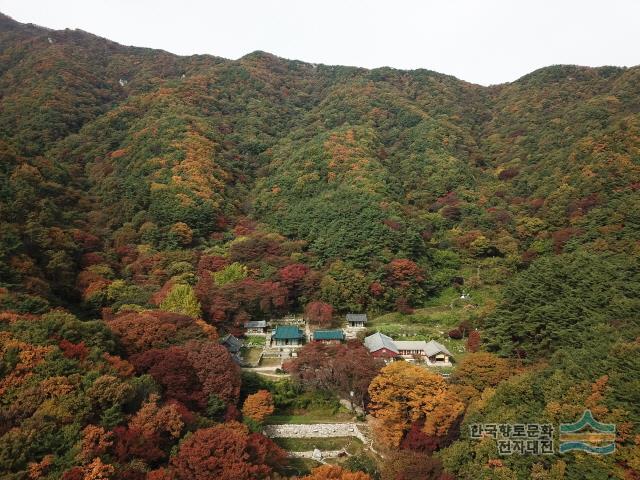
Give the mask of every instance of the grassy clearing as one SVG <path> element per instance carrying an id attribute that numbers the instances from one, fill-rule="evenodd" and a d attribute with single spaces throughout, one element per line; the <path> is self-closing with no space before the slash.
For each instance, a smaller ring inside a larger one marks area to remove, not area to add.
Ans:
<path id="1" fill-rule="evenodd" d="M 279 358 L 267 358 L 263 357 L 260 362 L 259 366 L 262 367 L 280 367 L 282 362 L 283 361 Z"/>
<path id="2" fill-rule="evenodd" d="M 311 410 L 292 413 L 277 413 L 271 416 L 267 419 L 267 423 L 272 424 L 304 424 L 327 423 L 344 423 L 354 421 L 355 418 L 352 413 L 346 410 L 335 412 L 332 410 Z"/>
<path id="3" fill-rule="evenodd" d="M 281 468 L 280 473 L 288 477 L 308 475 L 311 471 L 313 469 L 321 465 L 321 463 L 311 459 L 292 458 L 288 459 L 287 466 Z"/>
<path id="4" fill-rule="evenodd" d="M 323 451 L 346 449 L 349 454 L 356 454 L 363 450 L 363 443 L 358 439 L 354 437 L 331 437 L 329 438 L 274 438 L 273 441 L 287 451 L 297 452 L 310 451 L 317 448 Z"/>
<path id="5" fill-rule="evenodd" d="M 372 320 L 369 325 L 369 332 L 372 333 L 378 331 L 395 339 L 402 340 L 435 340 L 441 343 L 449 349 L 454 356 L 464 354 L 464 347 L 465 341 L 452 339 L 448 337 L 448 331 L 455 327 L 462 320 L 457 316 L 454 321 L 447 319 L 446 323 L 440 319 L 429 317 L 424 314 L 425 309 L 421 309 L 410 315 L 405 315 L 398 313 L 394 313 L 385 315 Z M 426 317 L 429 321 L 424 321 Z"/>
<path id="6" fill-rule="evenodd" d="M 404 314 L 397 312 L 388 313 L 371 319 L 368 325 L 368 333 L 379 331 L 395 339 L 402 340 L 435 340 L 441 343 L 451 351 L 457 363 L 466 355 L 465 346 L 466 340 L 456 340 L 448 337 L 448 331 L 454 328 L 461 322 L 465 320 L 471 320 L 491 305 L 498 296 L 498 286 L 484 286 L 479 288 L 470 290 L 471 301 L 460 300 L 460 292 L 453 288 L 444 289 L 440 295 L 429 300 L 423 308 L 416 309 L 412 314 Z M 437 371 L 446 371 L 438 368 Z"/>
<path id="7" fill-rule="evenodd" d="M 247 335 L 245 338 L 245 345 L 253 347 L 264 347 L 266 342 L 266 337 L 261 335 Z"/>
<path id="8" fill-rule="evenodd" d="M 316 396 L 312 393 L 305 393 L 297 398 L 295 402 L 286 406 L 282 405 L 277 405 L 275 414 L 269 417 L 267 421 L 272 424 L 302 424 L 325 423 L 340 423 L 353 421 L 355 417 L 352 412 L 340 405 L 335 398 L 324 398 Z"/>
<path id="9" fill-rule="evenodd" d="M 446 367 L 428 366 L 424 366 L 428 369 L 434 372 L 441 374 L 449 374 L 453 373 L 456 367 L 455 366 Z M 462 356 L 458 357 L 458 362 L 463 358 L 463 354 Z"/>
<path id="10" fill-rule="evenodd" d="M 250 348 L 244 347 L 241 350 L 241 355 L 245 362 L 251 365 L 257 365 L 259 360 L 260 360 L 260 356 L 262 352 L 262 348 L 248 347 Z"/>

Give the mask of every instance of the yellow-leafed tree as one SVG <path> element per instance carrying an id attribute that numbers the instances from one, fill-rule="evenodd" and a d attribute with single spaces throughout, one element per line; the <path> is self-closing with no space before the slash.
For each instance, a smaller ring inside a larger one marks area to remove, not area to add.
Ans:
<path id="1" fill-rule="evenodd" d="M 421 424 L 425 435 L 444 438 L 463 412 L 465 406 L 450 391 L 446 382 L 441 376 L 422 367 L 406 362 L 395 362 L 383 368 L 370 384 L 369 391 L 371 400 L 370 409 L 376 420 L 376 432 L 380 443 L 395 447 L 399 445 L 405 434 L 414 424 Z"/>

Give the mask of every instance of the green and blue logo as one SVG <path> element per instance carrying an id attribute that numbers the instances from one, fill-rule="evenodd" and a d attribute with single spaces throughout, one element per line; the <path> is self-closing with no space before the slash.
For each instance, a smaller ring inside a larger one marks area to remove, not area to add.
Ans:
<path id="1" fill-rule="evenodd" d="M 595 420 L 590 410 L 585 410 L 581 418 L 574 423 L 568 424 L 560 424 L 559 433 L 559 453 L 565 453 L 571 451 L 582 451 L 593 454 L 612 454 L 615 450 L 616 429 L 615 424 L 607 424 L 601 423 Z"/>

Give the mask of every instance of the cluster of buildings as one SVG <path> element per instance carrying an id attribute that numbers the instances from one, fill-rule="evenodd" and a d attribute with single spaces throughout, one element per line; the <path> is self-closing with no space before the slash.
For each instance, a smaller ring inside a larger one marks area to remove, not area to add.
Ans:
<path id="1" fill-rule="evenodd" d="M 346 314 L 347 327 L 343 329 L 323 329 L 310 332 L 305 323 L 276 325 L 269 335 L 267 321 L 250 321 L 245 323 L 246 333 L 250 335 L 265 335 L 267 339 L 267 348 L 283 351 L 294 350 L 304 345 L 305 341 L 314 341 L 326 343 L 340 343 L 349 338 L 355 338 L 357 332 L 366 329 L 368 319 L 366 314 Z M 378 332 L 364 338 L 364 344 L 374 357 L 383 359 L 387 362 L 399 359 L 410 361 L 419 361 L 431 366 L 451 366 L 452 355 L 447 348 L 435 340 L 428 341 L 407 341 L 395 340 L 385 334 Z M 242 341 L 232 335 L 228 335 L 222 339 L 222 343 L 235 358 L 239 358 Z"/>
<path id="2" fill-rule="evenodd" d="M 366 328 L 367 320 L 367 314 L 346 314 L 347 325 L 346 329 L 338 329 L 316 330 L 309 334 L 308 341 L 319 341 L 331 343 L 341 342 L 347 339 L 350 334 L 355 337 L 354 332 Z M 295 347 L 302 346 L 307 339 L 307 335 L 301 327 L 294 325 L 276 325 L 271 334 L 270 341 L 272 347 Z M 247 335 L 256 335 L 267 334 L 268 324 L 264 321 L 249 321 L 244 324 Z"/>
<path id="3" fill-rule="evenodd" d="M 452 355 L 447 348 L 435 340 L 425 341 L 406 341 L 394 340 L 390 337 L 378 332 L 364 338 L 365 345 L 373 357 L 381 358 L 387 361 L 398 359 L 403 359 L 409 361 L 421 361 L 431 366 L 451 366 Z"/>

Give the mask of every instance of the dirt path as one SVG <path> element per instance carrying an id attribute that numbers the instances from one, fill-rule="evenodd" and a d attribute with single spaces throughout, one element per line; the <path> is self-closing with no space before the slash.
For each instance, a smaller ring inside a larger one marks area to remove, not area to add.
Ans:
<path id="1" fill-rule="evenodd" d="M 280 367 L 269 366 L 264 367 L 243 367 L 242 370 L 245 371 L 254 372 L 262 376 L 277 379 L 283 379 L 291 377 L 289 374 L 281 373 L 276 373 L 275 370 Z"/>

